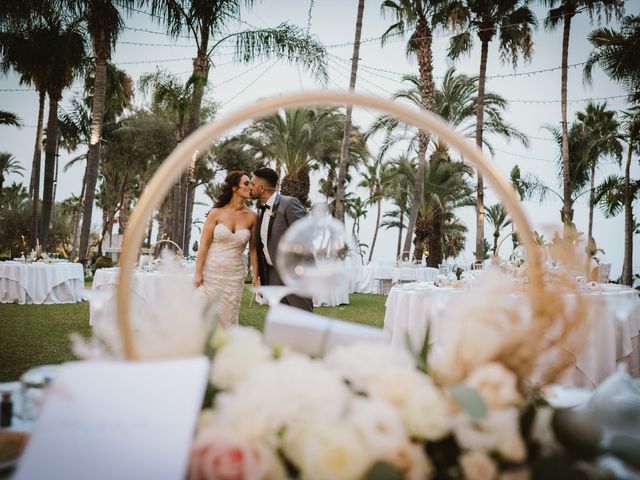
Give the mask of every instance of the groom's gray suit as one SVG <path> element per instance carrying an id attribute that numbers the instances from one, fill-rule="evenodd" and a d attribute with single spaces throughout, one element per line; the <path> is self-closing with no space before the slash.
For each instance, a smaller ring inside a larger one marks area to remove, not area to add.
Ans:
<path id="1" fill-rule="evenodd" d="M 277 248 L 281 238 L 290 225 L 306 215 L 304 207 L 297 198 L 283 195 L 277 194 L 272 209 L 260 208 L 257 229 L 257 250 L 260 280 L 262 285 L 285 285 L 274 267 L 277 255 Z M 295 295 L 288 295 L 280 302 L 304 310 L 313 311 L 312 299 Z M 262 223 L 268 220 L 267 248 L 269 256 L 272 261 L 272 265 L 268 264 L 263 251 L 264 247 L 260 233 Z"/>

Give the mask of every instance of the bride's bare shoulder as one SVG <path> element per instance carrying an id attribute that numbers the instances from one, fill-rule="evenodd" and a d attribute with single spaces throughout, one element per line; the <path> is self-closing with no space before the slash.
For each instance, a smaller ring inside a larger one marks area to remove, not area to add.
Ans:
<path id="1" fill-rule="evenodd" d="M 253 219 L 257 219 L 257 214 L 254 209 L 251 208 L 247 206 L 247 207 L 244 208 L 244 213 L 251 217 Z"/>
<path id="2" fill-rule="evenodd" d="M 211 222 L 216 220 L 219 214 L 220 210 L 219 208 L 211 208 L 207 214 L 206 217 L 205 222 Z"/>

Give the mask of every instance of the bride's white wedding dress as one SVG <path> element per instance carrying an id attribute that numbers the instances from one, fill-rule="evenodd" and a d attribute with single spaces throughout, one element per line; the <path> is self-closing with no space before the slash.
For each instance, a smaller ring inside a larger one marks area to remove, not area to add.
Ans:
<path id="1" fill-rule="evenodd" d="M 249 229 L 240 229 L 233 232 L 223 223 L 219 223 L 214 227 L 213 238 L 208 251 L 203 271 L 203 286 L 206 295 L 209 300 L 219 301 L 219 322 L 224 328 L 238 323 L 238 316 L 244 281 L 247 274 L 247 267 L 243 260 L 243 253 L 250 238 L 251 233 Z"/>

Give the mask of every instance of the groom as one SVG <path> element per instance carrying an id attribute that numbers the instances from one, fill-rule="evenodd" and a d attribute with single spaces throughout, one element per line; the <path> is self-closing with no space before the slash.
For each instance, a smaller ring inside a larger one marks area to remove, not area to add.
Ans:
<path id="1" fill-rule="evenodd" d="M 305 209 L 297 198 L 278 194 L 277 191 L 278 175 L 272 168 L 265 167 L 255 170 L 251 182 L 251 196 L 259 201 L 257 247 L 260 281 L 262 285 L 285 285 L 274 267 L 278 244 L 288 227 L 293 223 L 306 215 Z M 288 295 L 280 302 L 285 304 L 305 310 L 312 311 L 313 307 L 312 299 L 295 295 Z"/>

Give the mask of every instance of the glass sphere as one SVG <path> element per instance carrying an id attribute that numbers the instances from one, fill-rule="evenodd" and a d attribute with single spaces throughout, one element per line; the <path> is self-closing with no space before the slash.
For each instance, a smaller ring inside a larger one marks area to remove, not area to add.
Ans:
<path id="1" fill-rule="evenodd" d="M 356 255 L 351 238 L 347 234 L 343 223 L 330 216 L 325 203 L 316 203 L 310 215 L 292 224 L 280 241 L 276 261 L 276 267 L 281 278 L 286 285 L 292 287 L 296 292 L 307 296 L 336 294 L 348 288 L 354 259 Z"/>

